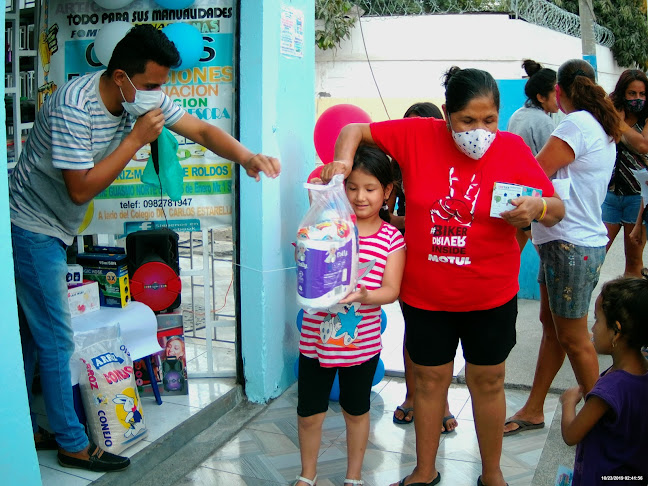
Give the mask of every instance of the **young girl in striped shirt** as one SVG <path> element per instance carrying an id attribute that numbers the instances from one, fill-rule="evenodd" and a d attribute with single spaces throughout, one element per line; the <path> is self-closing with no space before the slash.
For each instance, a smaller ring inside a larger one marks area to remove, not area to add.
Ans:
<path id="1" fill-rule="evenodd" d="M 393 177 L 390 161 L 383 152 L 374 147 L 360 146 L 356 152 L 352 171 L 346 181 L 346 193 L 356 216 L 359 235 L 359 274 L 357 289 L 326 312 L 304 313 L 301 329 L 298 386 L 298 427 L 302 468 L 294 486 L 313 486 L 316 482 L 317 459 L 321 440 L 323 422 L 328 408 L 329 397 L 336 373 L 339 375 L 340 402 L 347 429 L 348 463 L 344 485 L 362 485 L 361 470 L 370 428 L 369 414 L 371 389 L 381 350 L 381 305 L 393 302 L 398 298 L 405 260 L 405 244 L 400 231 L 387 222 L 389 218 L 384 206 L 393 188 Z"/>

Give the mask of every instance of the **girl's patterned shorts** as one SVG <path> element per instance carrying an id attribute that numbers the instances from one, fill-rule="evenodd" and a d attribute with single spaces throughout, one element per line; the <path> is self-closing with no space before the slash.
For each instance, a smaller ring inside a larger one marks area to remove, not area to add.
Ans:
<path id="1" fill-rule="evenodd" d="M 550 308 L 553 314 L 561 317 L 575 319 L 583 317 L 588 313 L 592 293 L 598 282 L 602 265 L 606 254 L 605 247 L 588 247 L 580 246 L 561 240 L 558 240 L 538 245 L 540 260 L 538 282 L 547 287 Z"/>

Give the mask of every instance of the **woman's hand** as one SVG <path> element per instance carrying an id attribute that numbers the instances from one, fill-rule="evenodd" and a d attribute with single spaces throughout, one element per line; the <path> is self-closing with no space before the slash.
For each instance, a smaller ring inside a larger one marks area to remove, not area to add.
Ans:
<path id="1" fill-rule="evenodd" d="M 500 215 L 503 219 L 513 226 L 519 228 L 524 228 L 530 225 L 533 220 L 540 217 L 544 209 L 544 203 L 541 197 L 523 196 L 510 201 L 516 208 L 512 210 L 503 212 Z"/>
<path id="2" fill-rule="evenodd" d="M 345 178 L 351 173 L 352 162 L 344 161 L 334 161 L 330 163 L 325 165 L 320 175 L 322 182 L 326 184 L 332 179 L 334 175 L 339 174 L 344 174 Z"/>
<path id="3" fill-rule="evenodd" d="M 352 292 L 343 299 L 339 301 L 339 304 L 344 304 L 356 302 L 362 304 L 366 303 L 365 301 L 369 293 L 365 286 L 361 285 L 360 289 Z"/>
<path id="4" fill-rule="evenodd" d="M 642 226 L 641 222 L 640 224 L 635 224 L 632 230 L 629 235 L 629 237 L 635 244 L 640 245 L 643 243 Z"/>

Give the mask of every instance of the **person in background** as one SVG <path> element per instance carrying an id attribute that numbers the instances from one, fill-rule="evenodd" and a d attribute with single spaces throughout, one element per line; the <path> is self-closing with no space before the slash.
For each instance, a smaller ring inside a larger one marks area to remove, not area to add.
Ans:
<path id="1" fill-rule="evenodd" d="M 410 424 L 414 419 L 414 406 L 415 382 L 412 362 L 405 345 L 406 339 L 405 334 L 403 344 L 404 369 L 406 388 L 406 394 L 404 402 L 396 409 L 393 415 L 393 422 L 397 424 Z M 397 162 L 392 159 L 392 165 L 395 181 L 393 190 L 387 204 L 392 224 L 398 228 L 404 235 L 405 221 L 405 195 L 402 180 L 402 173 Z M 443 119 L 443 115 L 440 109 L 434 104 L 430 102 L 419 102 L 410 106 L 402 118 L 411 118 L 415 117 Z M 441 427 L 441 433 L 450 433 L 458 426 L 458 422 L 449 410 L 449 404 L 447 400 Z M 394 206 L 398 203 L 396 215 L 394 213 Z"/>
<path id="2" fill-rule="evenodd" d="M 555 127 L 550 115 L 559 111 L 557 106 L 555 85 L 556 81 L 556 73 L 553 69 L 545 68 L 534 60 L 526 59 L 522 65 L 529 77 L 525 85 L 525 94 L 527 98 L 523 107 L 519 108 L 510 118 L 507 126 L 507 130 L 522 137 L 531 150 L 534 156 L 538 154 L 551 135 Z"/>
<path id="3" fill-rule="evenodd" d="M 583 396 L 578 386 L 565 391 L 561 397 L 562 409 L 561 427 L 563 439 L 568 446 L 577 444 L 572 486 L 587 486 L 605 483 L 604 477 L 612 478 L 611 483 L 622 484 L 645 484 L 648 478 L 648 415 L 645 410 L 648 399 L 648 362 L 642 354 L 641 347 L 648 346 L 648 283 L 645 272 L 643 278 L 621 278 L 606 283 L 596 301 L 595 312 L 595 322 L 592 328 L 594 348 L 598 354 L 612 356 L 612 365 L 601 374 L 594 386 L 587 394 L 583 408 L 576 414 L 576 406 Z"/>
<path id="4" fill-rule="evenodd" d="M 66 83 L 47 99 L 38 113 L 20 158 L 9 179 L 9 201 L 17 300 L 26 379 L 30 404 L 34 371 L 38 358 L 45 408 L 53 434 L 38 426 L 36 415 L 31 414 L 36 449 L 58 449 L 58 461 L 63 466 L 103 472 L 123 469 L 130 464 L 130 459 L 106 452 L 89 440 L 74 410 L 70 373 L 70 359 L 74 350 L 73 333 L 67 299 L 66 275 L 67 271 L 66 247 L 73 242 L 91 200 L 111 184 L 141 148 L 158 137 L 164 126 L 228 159 L 239 163 L 250 176 L 258 180 L 261 172 L 272 178 L 279 175 L 280 161 L 250 151 L 225 132 L 188 114 L 160 90 L 167 81 L 170 68 L 180 64 L 180 56 L 175 46 L 162 32 L 151 25 L 139 25 L 132 28 L 117 45 L 106 70 L 81 76 Z"/>
<path id="5" fill-rule="evenodd" d="M 339 401 L 346 425 L 348 463 L 344 485 L 362 485 L 361 472 L 370 429 L 370 393 L 381 350 L 381 305 L 393 302 L 398 298 L 405 259 L 405 245 L 401 233 L 388 222 L 389 216 L 383 208 L 393 188 L 393 176 L 389 160 L 385 154 L 374 147 L 361 147 L 355 154 L 353 168 L 345 183 L 346 194 L 355 213 L 359 238 L 359 264 L 368 264 L 369 271 L 358 280 L 358 288 L 332 309 L 315 313 L 304 312 L 300 337 L 298 375 L 298 431 L 302 469 L 293 486 L 314 485 L 317 479 L 317 465 L 323 425 L 335 376 L 338 375 L 340 392 Z M 332 333 L 322 333 L 322 327 L 334 322 L 347 332 L 339 335 L 337 326 Z M 358 323 L 355 316 L 362 316 Z"/>
<path id="6" fill-rule="evenodd" d="M 525 92 L 527 99 L 523 107 L 519 108 L 510 118 L 506 130 L 522 137 L 531 150 L 534 156 L 538 154 L 549 138 L 555 127 L 554 123 L 550 115 L 559 111 L 556 100 L 556 73 L 553 69 L 545 68 L 534 60 L 526 59 L 522 65 L 529 77 L 525 85 Z M 530 236 L 530 226 L 519 231 L 517 236 L 520 249 L 523 250 Z"/>
<path id="7" fill-rule="evenodd" d="M 538 280 L 540 287 L 540 317 L 543 333 L 532 388 L 524 406 L 505 422 L 504 435 L 509 436 L 525 431 L 544 427 L 544 401 L 553 380 L 567 355 L 579 386 L 588 394 L 598 377 L 598 361 L 587 327 L 587 319 L 591 295 L 598 282 L 601 267 L 604 261 L 607 232 L 601 217 L 601 208 L 616 156 L 615 142 L 621 137 L 620 119 L 612 103 L 602 88 L 595 83 L 595 71 L 585 60 L 573 59 L 562 64 L 558 70 L 556 87 L 559 107 L 566 115 L 536 158 L 556 187 L 561 187 L 565 208 L 565 218 L 551 229 L 533 222 L 532 228 L 533 242 L 541 256 Z"/>
<path id="8" fill-rule="evenodd" d="M 479 485 L 504 486 L 505 482 L 500 465 L 502 442 L 501 428 L 506 412 L 504 385 L 505 361 L 516 341 L 517 296 L 520 255 L 515 236 L 517 228 L 526 226 L 535 218 L 545 225 L 555 225 L 563 216 L 564 208 L 551 183 L 519 136 L 497 130 L 499 115 L 499 90 L 493 77 L 485 71 L 452 67 L 445 76 L 445 121 L 426 118 L 408 118 L 368 124 L 349 124 L 341 130 L 335 149 L 335 160 L 322 169 L 322 180 L 327 181 L 337 173 L 350 174 L 354 153 L 361 143 L 377 145 L 399 162 L 408 199 L 405 240 L 408 247 L 401 294 L 407 337 L 406 346 L 412 361 L 416 380 L 415 409 L 417 465 L 411 474 L 393 485 L 403 486 L 420 485 L 433 486 L 442 480 L 435 463 L 440 439 L 440 426 L 453 373 L 453 361 L 460 340 L 466 362 L 466 381 L 470 391 L 475 426 L 480 448 L 482 474 L 477 481 Z M 512 208 L 490 217 L 495 181 L 530 186 L 542 191 L 542 197 L 524 196 L 512 200 Z"/>
<path id="9" fill-rule="evenodd" d="M 643 224 L 639 223 L 636 238 L 629 237 L 637 225 L 637 215 L 641 210 L 641 186 L 631 171 L 645 169 L 648 165 L 648 132 L 645 127 L 648 116 L 648 107 L 646 103 L 646 93 L 648 89 L 648 79 L 643 71 L 631 69 L 622 73 L 610 97 L 622 119 L 622 138 L 617 144 L 617 152 L 615 165 L 602 208 L 603 220 L 607 229 L 608 241 L 606 251 L 610 248 L 621 229 L 623 227 L 625 258 L 624 276 L 640 276 L 643 268 L 643 252 L 646 241 L 646 232 Z"/>

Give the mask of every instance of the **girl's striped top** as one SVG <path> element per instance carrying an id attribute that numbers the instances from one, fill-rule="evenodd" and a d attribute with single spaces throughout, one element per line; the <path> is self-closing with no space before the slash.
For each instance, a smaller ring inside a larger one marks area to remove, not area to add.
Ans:
<path id="1" fill-rule="evenodd" d="M 356 304 L 338 305 L 328 310 L 311 314 L 304 312 L 300 339 L 300 353 L 307 357 L 317 359 L 322 367 L 346 367 L 360 364 L 370 359 L 381 351 L 381 306 L 360 305 Z M 358 289 L 362 284 L 370 291 L 381 287 L 385 267 L 389 255 L 405 248 L 404 239 L 398 229 L 384 221 L 376 234 L 359 238 L 359 274 Z"/>

